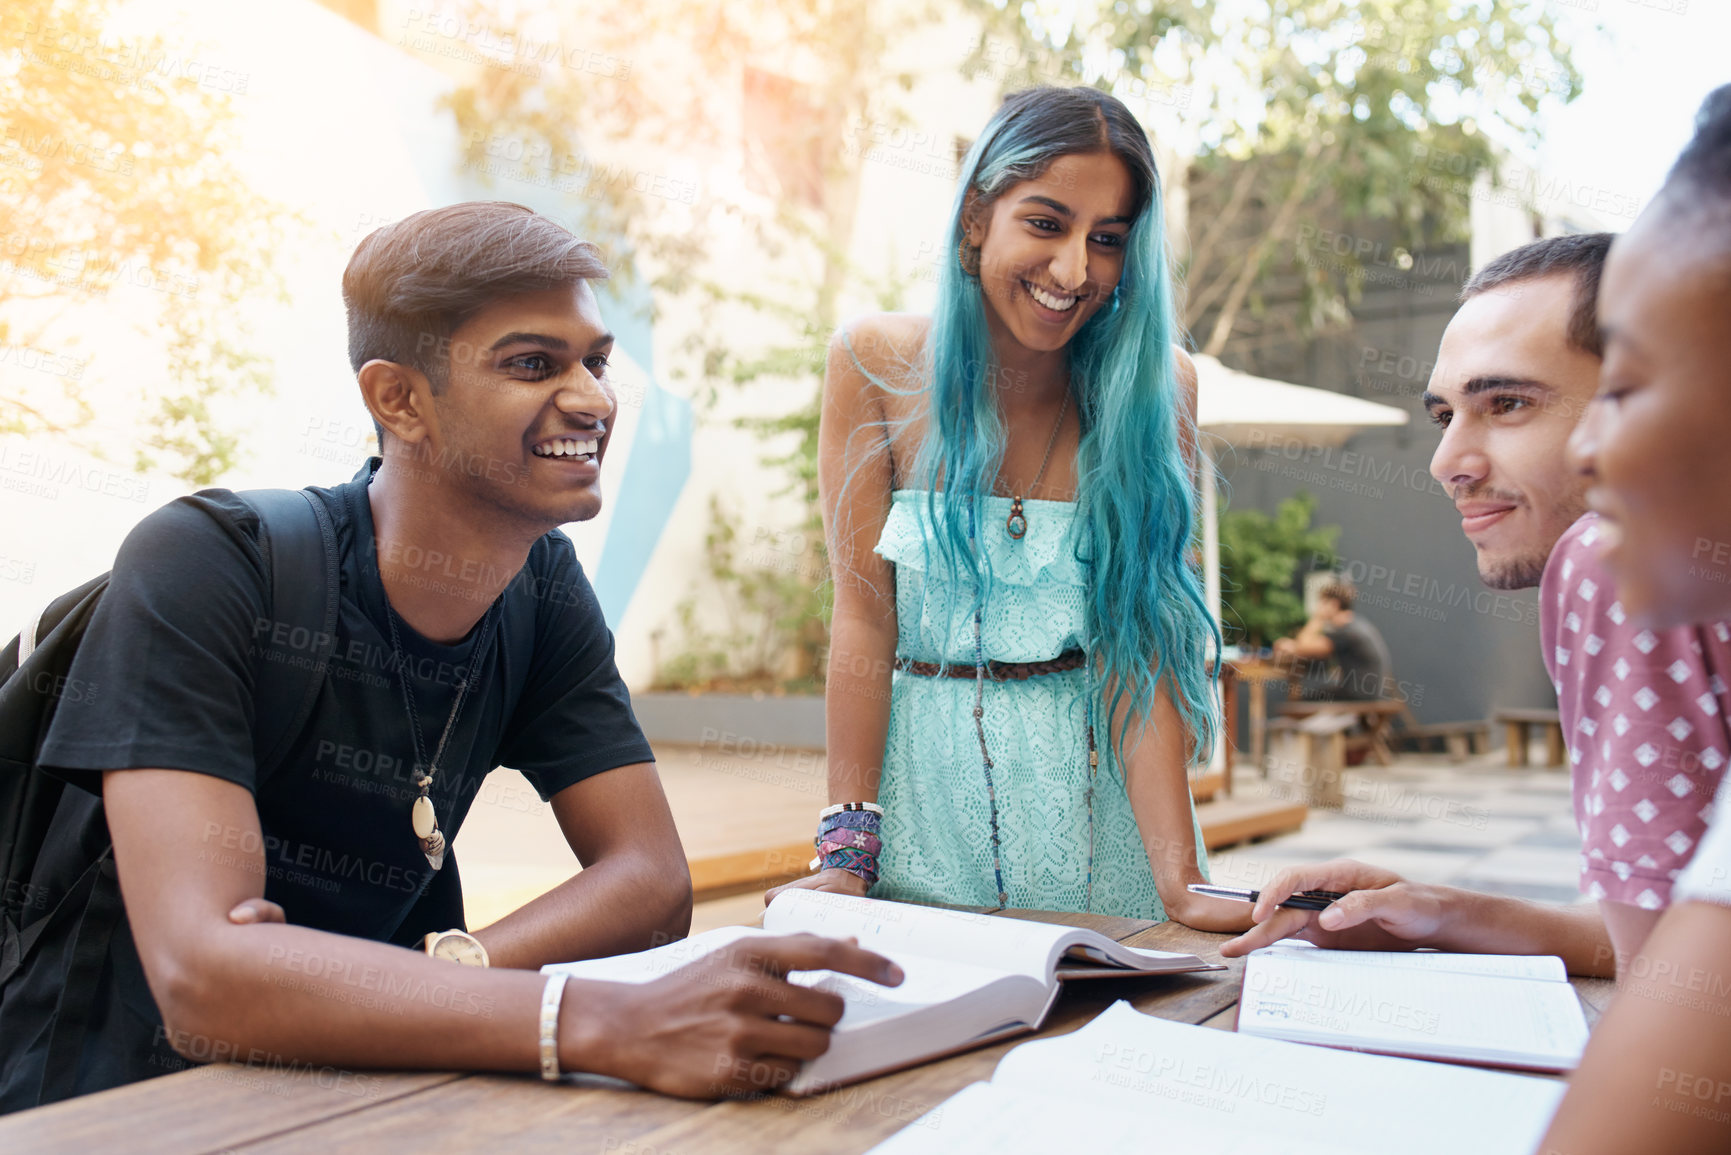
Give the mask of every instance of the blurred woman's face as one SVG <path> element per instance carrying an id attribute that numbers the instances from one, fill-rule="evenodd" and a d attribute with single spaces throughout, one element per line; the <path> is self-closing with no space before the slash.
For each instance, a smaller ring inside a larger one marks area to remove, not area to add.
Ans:
<path id="1" fill-rule="evenodd" d="M 1606 352 L 1598 392 L 1568 444 L 1572 461 L 1588 480 L 1587 502 L 1602 515 L 1601 548 L 1625 609 L 1649 625 L 1666 626 L 1731 617 L 1731 307 L 1731 264 L 1722 245 L 1702 244 L 1701 221 L 1694 212 L 1679 214 L 1661 200 L 1612 246 L 1602 278 L 1597 310 Z"/>
<path id="2" fill-rule="evenodd" d="M 1033 353 L 1061 350 L 1111 297 L 1122 275 L 1125 245 L 1134 219 L 1134 183 L 1124 163 L 1110 151 L 1061 156 L 1037 178 L 1013 184 L 984 211 L 968 221 L 968 240 L 980 248 L 980 281 L 994 338 L 1001 341 L 1006 336 Z"/>

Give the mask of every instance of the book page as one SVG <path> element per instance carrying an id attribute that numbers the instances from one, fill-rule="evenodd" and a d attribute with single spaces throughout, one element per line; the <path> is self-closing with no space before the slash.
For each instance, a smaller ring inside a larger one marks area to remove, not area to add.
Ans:
<path id="1" fill-rule="evenodd" d="M 784 891 L 766 908 L 763 927 L 776 933 L 810 932 L 835 937 L 855 936 L 865 948 L 887 954 L 900 950 L 990 967 L 1006 972 L 1025 974 L 1043 983 L 1051 981 L 1050 960 L 1061 938 L 1078 933 L 1073 927 L 807 890 Z"/>
<path id="2" fill-rule="evenodd" d="M 825 970 L 791 972 L 789 981 L 842 995 L 847 1005 L 837 1030 L 852 1029 L 959 998 L 1004 977 L 1001 970 L 898 950 L 879 950 L 903 968 L 904 983 L 889 988 L 858 977 Z M 643 952 L 543 966 L 542 974 L 563 974 L 572 978 L 611 982 L 642 983 L 654 981 L 745 938 L 774 936 L 772 932 L 752 927 L 723 927 Z"/>
<path id="3" fill-rule="evenodd" d="M 1089 940 L 1067 945 L 1060 969 L 1074 964 L 1103 963 L 1115 964 L 1120 969 L 1159 971 L 1169 969 L 1226 969 L 1224 964 L 1197 965 L 1202 962 L 1196 955 L 1129 946 L 1121 942 Z"/>
<path id="4" fill-rule="evenodd" d="M 977 1084 L 916 1120 L 876 1150 L 886 1155 L 921 1155 L 943 1151 L 990 1149 L 1008 1152 L 1166 1149 L 1185 1152 L 1333 1151 L 1354 1155 L 1395 1152 L 1405 1155 L 1530 1155 L 1566 1089 L 1561 1081 L 1290 1044 L 1161 1020 L 1119 1002 L 1075 1033 L 1016 1046 L 1000 1063 L 989 1087 Z M 975 1127 L 993 1126 L 994 1113 L 1015 1113 L 998 1146 L 974 1142 Z M 1047 1142 L 1037 1115 L 1061 1124 L 1061 1142 Z M 1140 1131 L 1125 1134 L 1131 1120 L 1140 1121 Z"/>
<path id="5" fill-rule="evenodd" d="M 1575 1066 L 1586 1043 L 1587 1027 L 1572 986 L 1541 980 L 1384 966 L 1353 967 L 1309 960 L 1305 952 L 1257 953 L 1247 962 L 1238 1022 L 1239 1032 L 1408 1054 L 1564 1069 Z"/>
<path id="6" fill-rule="evenodd" d="M 897 987 L 887 987 L 853 976 L 826 970 L 792 973 L 789 980 L 841 995 L 847 1006 L 836 1030 L 853 1029 L 963 998 L 1006 977 L 1001 970 L 926 955 L 881 951 L 904 969 L 904 982 Z"/>
<path id="7" fill-rule="evenodd" d="M 1568 978 L 1565 964 L 1560 957 L 1552 955 L 1519 955 L 1473 954 L 1424 950 L 1386 952 L 1324 949 L 1302 940 L 1283 939 L 1257 952 L 1262 955 L 1302 958 L 1308 962 L 1377 967 L 1386 967 L 1536 979 L 1566 983 Z"/>
<path id="8" fill-rule="evenodd" d="M 1028 976 L 1044 984 L 1052 981 L 1055 962 L 1067 950 L 1089 960 L 1148 970 L 1204 969 L 1194 955 L 1129 947 L 1085 928 L 805 890 L 784 891 L 766 910 L 763 926 L 778 933 L 810 932 L 839 937 L 857 936 L 862 946 L 888 954 L 903 950 Z"/>
<path id="9" fill-rule="evenodd" d="M 564 974 L 568 977 L 607 982 L 642 983 L 652 981 L 703 958 L 743 938 L 765 936 L 767 932 L 749 926 L 729 926 L 716 929 L 645 951 L 564 963 L 546 964 L 540 972 L 546 975 Z"/>
<path id="10" fill-rule="evenodd" d="M 992 1083 L 974 1083 L 872 1150 L 872 1155 L 953 1155 L 958 1151 L 989 1151 L 996 1155 L 1049 1155 L 1053 1152 L 1087 1150 L 1132 1152 L 1150 1150 L 1151 1132 L 1158 1132 L 1158 1150 L 1197 1155 L 1387 1155 L 1379 1151 L 1299 1140 L 1284 1135 L 1244 1131 L 1226 1131 L 1197 1122 L 1161 1117 L 1156 1125 L 1143 1113 L 1125 1107 L 1090 1105 L 1085 1117 L 1078 1120 L 1072 1103 L 1055 1095 L 1019 1089 L 1014 1092 Z"/>

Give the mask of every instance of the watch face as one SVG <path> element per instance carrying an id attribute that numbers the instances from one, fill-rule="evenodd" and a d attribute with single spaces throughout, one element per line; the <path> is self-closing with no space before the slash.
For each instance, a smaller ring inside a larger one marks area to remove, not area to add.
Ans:
<path id="1" fill-rule="evenodd" d="M 448 932 L 435 940 L 429 953 L 434 957 L 463 965 L 484 967 L 488 965 L 487 954 L 477 939 L 460 932 Z"/>

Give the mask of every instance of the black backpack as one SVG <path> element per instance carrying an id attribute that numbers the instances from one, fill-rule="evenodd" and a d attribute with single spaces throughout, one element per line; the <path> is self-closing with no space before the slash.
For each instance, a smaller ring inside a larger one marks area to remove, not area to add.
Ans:
<path id="1" fill-rule="evenodd" d="M 71 943 L 70 962 L 52 1019 L 46 1065 L 36 1103 L 54 1102 L 71 1095 L 102 970 L 114 929 L 124 913 L 111 846 L 107 844 L 51 909 L 30 880 L 64 791 L 81 789 L 40 768 L 37 759 L 59 702 L 81 692 L 69 670 L 109 576 L 105 573 L 58 597 L 0 653 L 0 866 L 5 872 L 0 913 L 0 1002 L 8 984 L 47 943 Z M 333 523 L 323 501 L 306 490 L 255 490 L 238 493 L 261 517 L 260 541 L 271 583 L 270 620 L 277 626 L 255 640 L 255 757 L 261 779 L 280 764 L 310 716 L 334 646 L 339 597 L 338 550 Z M 272 655 L 273 642 L 286 651 Z"/>

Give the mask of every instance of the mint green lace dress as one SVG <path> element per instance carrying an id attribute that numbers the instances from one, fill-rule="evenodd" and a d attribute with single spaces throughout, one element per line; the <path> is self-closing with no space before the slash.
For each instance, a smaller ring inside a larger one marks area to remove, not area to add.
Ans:
<path id="1" fill-rule="evenodd" d="M 994 765 L 1003 878 L 1011 907 L 1094 912 L 1159 920 L 1166 918 L 1123 782 L 1107 750 L 1104 725 L 1095 728 L 1101 754 L 1093 801 L 1093 876 L 1091 902 L 1086 900 L 1089 848 L 1086 670 L 1079 669 L 1018 681 L 985 683 L 983 728 Z M 879 800 L 886 810 L 875 897 L 997 906 L 987 788 L 972 713 L 976 688 L 972 679 L 922 676 L 900 671 L 893 674 L 891 707 Z M 1004 531 L 1010 499 L 987 497 L 979 531 L 995 576 L 981 631 L 985 659 L 1009 662 L 1046 661 L 1084 643 L 1085 572 L 1072 548 L 1076 503 L 1024 499 L 1028 533 L 1018 541 Z M 970 589 L 957 589 L 954 621 L 945 613 L 952 581 L 926 571 L 926 492 L 898 489 L 876 551 L 895 566 L 899 659 L 971 665 L 976 661 Z M 1205 856 L 1198 833 L 1198 860 L 1206 875 Z"/>

